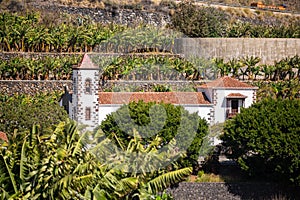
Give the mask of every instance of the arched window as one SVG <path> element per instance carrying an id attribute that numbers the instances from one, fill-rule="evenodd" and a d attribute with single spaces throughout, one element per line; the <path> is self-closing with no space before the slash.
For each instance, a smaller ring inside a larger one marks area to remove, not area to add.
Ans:
<path id="1" fill-rule="evenodd" d="M 91 79 L 86 79 L 85 82 L 85 93 L 87 94 L 91 94 L 92 93 L 91 86 Z"/>

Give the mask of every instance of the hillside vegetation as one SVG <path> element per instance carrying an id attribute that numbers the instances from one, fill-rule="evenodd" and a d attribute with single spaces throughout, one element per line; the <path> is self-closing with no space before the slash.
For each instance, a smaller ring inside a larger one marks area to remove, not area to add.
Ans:
<path id="1" fill-rule="evenodd" d="M 284 4 L 287 6 L 287 10 L 292 11 L 300 11 L 300 1 L 298 0 L 203 0 L 203 1 L 211 3 L 221 3 L 231 5 L 249 6 L 250 6 L 251 3 L 255 2 L 259 2 L 259 1 L 266 5 L 279 5 Z"/>
<path id="2" fill-rule="evenodd" d="M 169 2 L 152 3 L 143 1 L 144 5 L 153 5 L 170 8 L 170 19 L 167 28 L 154 27 L 148 24 L 117 24 L 112 21 L 106 25 L 100 21 L 95 22 L 87 15 L 85 16 L 58 12 L 55 16 L 47 11 L 38 10 L 30 11 L 30 9 L 16 12 L 2 12 L 0 18 L 0 51 L 4 53 L 17 52 L 21 53 L 28 52 L 28 57 L 11 57 L 0 60 L 0 78 L 7 80 L 13 79 L 50 80 L 71 79 L 71 67 L 79 61 L 82 56 L 67 56 L 63 54 L 56 58 L 46 56 L 33 60 L 29 53 L 41 52 L 52 53 L 84 53 L 89 52 L 112 53 L 154 53 L 163 52 L 170 55 L 146 57 L 122 57 L 112 60 L 104 69 L 104 78 L 108 80 L 134 78 L 134 74 L 144 73 L 145 67 L 134 68 L 134 66 L 149 66 L 155 63 L 159 66 L 166 66 L 167 70 L 175 70 L 179 73 L 175 76 L 191 80 L 210 79 L 226 75 L 231 75 L 237 78 L 249 80 L 263 79 L 267 81 L 275 81 L 271 84 L 258 83 L 262 92 L 259 92 L 259 98 L 270 97 L 279 97 L 290 98 L 299 97 L 299 88 L 295 87 L 299 82 L 299 57 L 286 58 L 276 62 L 272 65 L 259 65 L 260 58 L 249 57 L 232 59 L 228 62 L 221 60 L 212 60 L 206 61 L 199 59 L 189 59 L 190 61 L 172 56 L 172 51 L 174 47 L 174 38 L 181 37 L 180 32 L 190 37 L 213 37 L 296 38 L 300 38 L 300 22 L 299 18 L 286 15 L 274 15 L 270 12 L 253 12 L 248 9 L 241 10 L 233 9 L 222 10 L 210 7 L 196 7 L 189 1 L 175 5 Z M 12 0 L 1 1 L 1 6 L 13 4 L 15 6 L 22 5 L 22 1 Z M 123 7 L 118 9 L 126 9 L 132 12 L 142 12 L 141 8 L 131 7 L 124 2 Z M 152 77 L 161 77 L 164 72 L 157 73 L 157 67 L 147 69 Z M 28 5 L 38 4 L 51 5 L 46 1 L 23 1 Z M 106 7 L 112 6 L 114 2 L 110 2 Z M 59 1 L 51 1 L 53 5 Z M 168 86 L 157 86 L 164 88 Z M 80 1 L 76 1 L 79 6 Z"/>
<path id="3" fill-rule="evenodd" d="M 271 65 L 259 65 L 260 58 L 254 57 L 237 58 L 227 61 L 222 59 L 204 60 L 197 58 L 185 59 L 171 53 L 175 38 L 180 37 L 179 32 L 191 37 L 273 37 L 300 38 L 299 18 L 282 15 L 276 17 L 270 12 L 230 9 L 225 10 L 203 7 L 197 8 L 188 2 L 176 5 L 170 1 L 151 1 L 135 0 L 127 1 L 107 0 L 101 1 L 93 0 L 56 0 L 52 1 L 40 0 L 0 0 L 0 80 L 52 80 L 71 79 L 72 72 L 71 67 L 79 63 L 83 54 L 88 52 L 113 53 L 122 53 L 126 55 L 107 59 L 101 58 L 103 72 L 102 81 L 126 79 L 137 80 L 142 77 L 146 80 L 158 80 L 164 76 L 187 80 L 213 79 L 227 75 L 252 82 L 261 88 L 257 95 L 258 100 L 267 98 L 286 99 L 278 108 L 272 101 L 266 106 L 259 104 L 244 112 L 251 126 L 244 123 L 243 113 L 226 127 L 227 141 L 231 142 L 231 135 L 237 135 L 244 141 L 243 135 L 236 134 L 232 129 L 237 130 L 242 128 L 247 139 L 249 127 L 252 132 L 277 143 L 266 143 L 259 138 L 252 143 L 246 144 L 252 147 L 258 144 L 260 148 L 250 148 L 240 152 L 240 144 L 233 143 L 232 153 L 243 152 L 247 155 L 262 151 L 258 160 L 277 174 L 292 178 L 294 183 L 299 184 L 299 141 L 299 100 L 294 104 L 290 99 L 299 99 L 300 60 L 299 56 L 283 59 Z M 124 136 L 121 129 L 116 131 L 116 126 L 110 115 L 102 125 L 103 132 L 86 133 L 80 136 L 74 124 L 66 119 L 67 115 L 56 103 L 59 96 L 40 95 L 35 97 L 17 96 L 10 97 L 0 94 L 0 129 L 5 137 L 0 140 L 0 199 L 159 199 L 163 190 L 183 180 L 193 172 L 198 172 L 197 157 L 205 136 L 208 132 L 208 125 L 205 120 L 187 112 L 181 107 L 166 105 L 169 109 L 165 132 L 143 141 L 141 136 L 146 129 L 132 129 L 132 137 Z M 150 13 L 163 13 L 168 19 L 165 28 L 150 25 L 155 19 L 147 23 L 132 23 L 120 24 L 113 20 L 121 9 L 133 13 L 143 12 Z M 131 110 L 137 121 L 142 125 L 148 124 L 149 118 L 147 113 L 152 103 L 146 104 L 140 102 L 130 104 Z M 176 154 L 175 144 L 188 145 L 185 131 L 197 135 L 185 153 Z M 93 7 L 100 8 L 112 16 L 106 22 L 92 18 L 101 11 Z M 185 130 L 178 130 L 185 134 L 175 137 L 180 111 Z M 246 170 L 254 163 L 247 164 L 247 158 L 233 155 Z M 269 121 L 254 121 L 264 116 L 278 126 L 271 132 Z M 155 91 L 172 91 L 167 85 L 156 85 Z M 157 153 L 165 143 L 170 144 L 165 152 Z M 118 148 L 113 147 L 108 139 L 115 140 Z M 286 121 L 290 114 L 295 114 L 294 120 Z M 85 148 L 86 141 L 90 144 L 91 149 Z M 283 151 L 279 147 L 283 147 L 294 151 Z M 262 129 L 256 124 L 267 124 Z M 271 112 L 264 112 L 260 105 Z M 158 111 L 156 116 L 162 116 L 162 112 Z M 123 107 L 117 112 L 123 114 Z M 129 119 L 121 115 L 120 119 Z M 154 121 L 159 125 L 163 121 Z M 274 133 L 271 137 L 265 133 Z M 287 145 L 295 141 L 294 146 Z M 240 142 L 233 137 L 233 142 Z M 133 128 L 126 124 L 125 128 Z M 106 160 L 98 160 L 106 156 Z M 169 165 L 161 165 L 167 161 Z M 273 139 L 277 134 L 278 140 Z"/>
<path id="4" fill-rule="evenodd" d="M 54 4 L 58 4 L 72 6 L 94 7 L 103 8 L 108 5 L 128 6 L 129 5 L 139 5 L 138 7 L 142 8 L 144 6 L 146 7 L 150 5 L 154 6 L 156 5 L 169 3 L 170 4 L 176 0 L 52 0 L 51 3 Z M 287 6 L 287 10 L 292 11 L 300 11 L 300 2 L 297 0 L 195 0 L 201 2 L 205 2 L 213 4 L 215 3 L 218 4 L 224 4 L 236 6 L 250 6 L 251 3 L 260 1 L 261 2 L 266 5 L 279 5 L 284 4 Z M 35 0 L 37 1 L 29 0 L 12 0 L 12 1 L 17 2 L 28 3 L 36 2 L 42 4 L 49 2 L 44 0 Z M 3 2 L 7 2 L 11 1 L 11 0 L 3 0 Z"/>

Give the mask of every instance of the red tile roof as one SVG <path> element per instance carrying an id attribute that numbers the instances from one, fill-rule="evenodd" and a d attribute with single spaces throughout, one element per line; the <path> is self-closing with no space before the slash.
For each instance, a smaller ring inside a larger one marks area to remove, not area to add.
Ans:
<path id="1" fill-rule="evenodd" d="M 99 69 L 99 67 L 95 65 L 88 54 L 84 54 L 84 56 L 81 61 L 80 64 L 80 65 L 74 67 L 74 68 L 87 69 Z"/>
<path id="2" fill-rule="evenodd" d="M 198 105 L 202 104 L 207 105 L 212 104 L 207 100 L 206 100 L 202 93 L 198 92 L 100 92 L 99 95 L 99 103 L 102 104 L 126 104 L 133 101 L 138 102 L 136 101 L 142 100 L 145 102 L 161 102 L 175 104 L 191 104 Z"/>
<path id="3" fill-rule="evenodd" d="M 225 97 L 228 98 L 246 98 L 248 97 L 239 93 L 230 93 L 230 94 Z"/>
<path id="4" fill-rule="evenodd" d="M 223 76 L 225 77 L 222 77 L 213 81 L 199 86 L 199 88 L 223 88 L 244 89 L 257 89 L 257 87 L 252 86 L 248 84 L 242 82 L 236 79 L 227 76 Z"/>

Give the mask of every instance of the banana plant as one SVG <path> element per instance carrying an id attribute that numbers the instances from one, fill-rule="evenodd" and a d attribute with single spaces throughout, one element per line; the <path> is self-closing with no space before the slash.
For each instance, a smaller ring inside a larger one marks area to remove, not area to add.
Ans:
<path id="1" fill-rule="evenodd" d="M 232 76 L 236 77 L 234 78 L 239 78 L 239 72 L 242 66 L 242 64 L 239 60 L 232 58 L 234 59 L 230 59 L 227 64 L 229 65 L 232 71 L 230 72 L 232 72 Z"/>
<path id="2" fill-rule="evenodd" d="M 232 69 L 231 70 L 231 65 L 228 65 L 230 64 L 224 62 L 224 59 L 220 59 L 218 58 L 214 60 L 219 71 L 219 73 L 221 77 L 224 76 L 228 76 L 230 74 Z"/>
<path id="3" fill-rule="evenodd" d="M 172 149 L 170 148 L 168 152 L 158 152 L 157 146 L 161 140 L 159 137 L 154 138 L 153 141 L 146 146 L 141 142 L 141 137 L 137 131 L 133 130 L 134 137 L 129 141 L 128 145 L 126 145 L 119 143 L 120 147 L 118 148 L 111 144 L 110 139 L 106 138 L 104 134 L 100 129 L 90 138 L 94 138 L 90 142 L 95 145 L 92 151 L 98 158 L 106 158 L 107 165 L 111 168 L 110 172 L 115 172 L 115 176 L 122 171 L 122 176 L 131 180 L 134 184 L 130 184 L 130 186 L 135 186 L 125 196 L 119 196 L 120 199 L 131 199 L 135 198 L 142 199 L 146 199 L 153 198 L 154 195 L 161 192 L 169 186 L 185 179 L 192 172 L 192 168 L 188 167 L 169 171 L 160 163 L 164 163 L 168 159 L 172 160 Z M 118 142 L 119 141 L 116 135 L 115 136 Z"/>
<path id="4" fill-rule="evenodd" d="M 116 25 L 105 26 L 99 23 L 95 24 L 87 22 L 81 25 L 73 25 L 71 20 L 62 19 L 67 24 L 61 23 L 54 23 L 47 24 L 47 20 L 44 15 L 42 18 L 37 12 L 29 12 L 25 15 L 9 14 L 5 13 L 1 15 L 0 24 L 0 48 L 4 51 L 22 51 L 57 52 L 66 52 L 91 51 L 95 46 L 100 44 L 104 40 L 108 39 L 115 32 L 121 32 L 123 29 Z"/>
<path id="5" fill-rule="evenodd" d="M 246 70 L 244 71 L 245 75 L 247 75 L 249 80 L 253 80 L 254 76 L 253 78 L 253 72 L 257 71 L 255 70 L 257 69 L 253 70 L 252 68 L 253 68 L 260 62 L 260 58 L 259 57 L 249 56 L 245 57 L 242 60 L 243 65 L 246 66 Z M 244 79 L 244 75 L 243 75 L 243 79 Z"/>
<path id="6" fill-rule="evenodd" d="M 271 75 L 274 71 L 274 69 L 273 65 L 269 65 L 265 64 L 261 66 L 261 71 L 264 75 L 264 80 L 270 80 Z"/>
<path id="7" fill-rule="evenodd" d="M 113 171 L 109 171 L 106 166 L 101 165 L 87 150 L 83 145 L 82 141 L 86 134 L 79 136 L 75 123 L 71 122 L 62 122 L 53 130 L 40 133 L 38 127 L 34 126 L 32 130 L 19 133 L 16 131 L 8 137 L 8 141 L 1 142 L 0 147 L 0 169 L 1 173 L 0 178 L 0 195 L 2 199 L 98 199 L 105 199 L 110 196 L 113 199 L 119 199 L 117 193 L 125 195 L 135 186 L 135 179 L 121 179 L 115 176 Z"/>

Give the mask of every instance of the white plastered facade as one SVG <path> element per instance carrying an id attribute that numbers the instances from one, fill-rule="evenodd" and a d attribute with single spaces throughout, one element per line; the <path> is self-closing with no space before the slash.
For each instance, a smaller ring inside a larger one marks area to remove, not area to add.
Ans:
<path id="1" fill-rule="evenodd" d="M 73 68 L 73 80 L 72 109 L 69 113 L 71 118 L 81 124 L 87 125 L 87 130 L 92 130 L 98 126 L 105 119 L 107 115 L 115 111 L 123 105 L 117 104 L 99 104 L 99 69 L 93 65 L 89 57 L 86 54 L 80 66 Z M 252 87 L 246 88 L 231 88 L 221 87 L 219 88 L 206 88 L 198 89 L 198 92 L 204 93 L 210 104 L 181 105 L 191 113 L 198 112 L 199 116 L 207 120 L 210 125 L 217 123 L 223 123 L 228 117 L 227 112 L 231 112 L 231 105 L 227 103 L 233 99 L 238 100 L 238 113 L 241 107 L 245 107 L 246 108 L 252 105 L 256 98 L 256 88 Z M 241 98 L 227 98 L 231 93 L 243 95 Z M 90 80 L 90 85 L 86 83 Z"/>

